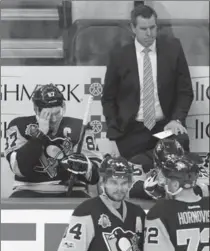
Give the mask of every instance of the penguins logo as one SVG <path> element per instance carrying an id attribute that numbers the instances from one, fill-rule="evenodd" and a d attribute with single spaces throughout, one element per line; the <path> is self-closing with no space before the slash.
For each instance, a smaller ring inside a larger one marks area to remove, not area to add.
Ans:
<path id="1" fill-rule="evenodd" d="M 102 130 L 102 123 L 101 122 L 97 120 L 94 120 L 90 122 L 90 124 L 92 128 L 94 134 L 97 134 L 101 132 Z"/>
<path id="2" fill-rule="evenodd" d="M 41 156 L 40 159 L 41 166 L 35 166 L 34 171 L 44 173 L 46 173 L 52 178 L 56 177 L 57 174 L 58 160 L 62 160 L 63 158 L 71 153 L 73 148 L 73 145 L 70 137 L 66 138 L 58 137 L 54 139 L 52 139 L 48 137 L 49 139 L 48 145 L 45 147 L 44 151 Z"/>
<path id="3" fill-rule="evenodd" d="M 134 232 L 130 231 L 124 231 L 122 228 L 118 227 L 114 229 L 113 230 L 111 233 L 105 232 L 101 233 L 103 234 L 103 237 L 109 251 L 139 251 L 138 244 L 138 237 Z"/>
<path id="4" fill-rule="evenodd" d="M 94 96 L 95 97 L 96 97 L 102 94 L 103 88 L 101 84 L 97 82 L 93 83 L 92 83 L 89 88 L 89 90 L 90 94 Z"/>

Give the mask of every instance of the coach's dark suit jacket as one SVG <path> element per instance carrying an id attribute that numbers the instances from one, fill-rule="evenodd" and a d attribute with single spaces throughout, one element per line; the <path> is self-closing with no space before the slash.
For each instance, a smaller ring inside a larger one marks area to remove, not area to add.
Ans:
<path id="1" fill-rule="evenodd" d="M 111 139 L 116 139 L 124 134 L 130 122 L 135 120 L 140 104 L 140 89 L 135 44 L 133 43 L 123 47 L 111 54 L 105 77 L 105 81 L 102 98 L 103 113 L 105 117 L 108 128 L 107 133 L 107 137 Z M 184 123 L 193 99 L 193 93 L 191 80 L 187 63 L 180 41 L 177 39 L 163 36 L 156 39 L 157 63 L 157 77 L 158 93 L 161 107 L 165 116 L 168 120 L 178 119 Z"/>

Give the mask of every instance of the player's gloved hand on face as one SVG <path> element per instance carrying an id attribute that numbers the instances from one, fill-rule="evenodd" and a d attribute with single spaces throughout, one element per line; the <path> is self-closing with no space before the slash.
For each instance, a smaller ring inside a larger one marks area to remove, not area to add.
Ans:
<path id="1" fill-rule="evenodd" d="M 88 170 L 88 166 L 92 164 L 91 163 L 89 159 L 83 154 L 81 153 L 73 153 L 69 155 L 67 159 L 62 160 L 61 163 L 66 164 L 67 164 L 65 168 L 70 172 L 78 175 L 79 174 L 84 175 L 86 174 Z"/>
<path id="2" fill-rule="evenodd" d="M 51 115 L 51 111 L 50 108 L 43 108 L 41 111 L 39 116 L 37 116 L 37 121 L 39 125 L 39 130 L 43 132 L 46 135 L 49 131 L 49 123 Z"/>
<path id="3" fill-rule="evenodd" d="M 151 197 L 156 200 L 165 197 L 165 192 L 164 187 L 163 187 L 159 185 L 157 175 L 158 177 L 157 171 L 153 169 L 147 176 L 146 180 L 144 182 L 144 189 L 147 194 Z"/>

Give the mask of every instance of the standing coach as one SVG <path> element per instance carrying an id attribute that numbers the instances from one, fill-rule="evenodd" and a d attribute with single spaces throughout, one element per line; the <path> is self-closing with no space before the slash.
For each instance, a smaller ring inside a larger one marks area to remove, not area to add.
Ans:
<path id="1" fill-rule="evenodd" d="M 189 70 L 182 46 L 178 38 L 157 35 L 157 14 L 151 7 L 144 5 L 138 5 L 131 13 L 131 26 L 136 38 L 133 43 L 127 45 L 112 53 L 107 69 L 105 77 L 105 81 L 102 98 L 103 113 L 106 119 L 107 127 L 107 138 L 116 141 L 120 154 L 127 159 L 129 159 L 138 154 L 142 154 L 153 149 L 157 141 L 152 135 L 163 130 L 171 129 L 176 136 L 176 138 L 182 145 L 186 151 L 189 151 L 189 139 L 185 124 L 185 120 L 191 105 L 193 98 L 193 93 L 191 80 Z"/>

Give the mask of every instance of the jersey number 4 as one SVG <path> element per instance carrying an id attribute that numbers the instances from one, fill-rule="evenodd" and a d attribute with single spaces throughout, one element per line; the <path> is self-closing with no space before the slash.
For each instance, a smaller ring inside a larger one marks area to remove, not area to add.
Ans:
<path id="1" fill-rule="evenodd" d="M 75 224 L 69 231 L 69 233 L 70 233 L 74 235 L 74 239 L 80 240 L 80 237 L 82 233 L 81 230 L 82 225 L 79 223 Z"/>
<path id="2" fill-rule="evenodd" d="M 185 251 L 190 251 L 194 250 L 197 251 L 200 243 L 208 245 L 201 250 L 202 251 L 209 251 L 209 228 L 204 228 L 200 233 L 200 229 L 198 228 L 194 228 L 192 229 L 180 229 L 176 231 L 177 235 L 177 245 L 179 246 L 188 244 L 187 250 Z M 188 242 L 189 240 L 189 244 Z"/>

